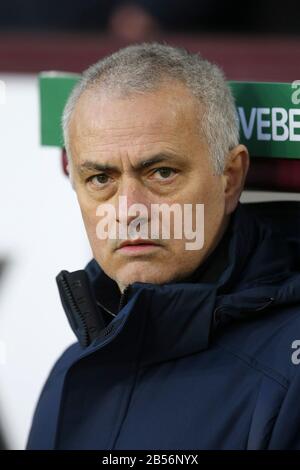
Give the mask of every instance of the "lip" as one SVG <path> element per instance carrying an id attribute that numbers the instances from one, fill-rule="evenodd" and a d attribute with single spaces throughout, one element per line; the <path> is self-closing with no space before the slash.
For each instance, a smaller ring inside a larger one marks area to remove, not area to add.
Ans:
<path id="1" fill-rule="evenodd" d="M 118 251 L 121 251 L 129 253 L 137 253 L 149 251 L 150 251 L 160 246 L 150 240 L 141 239 L 143 240 L 138 240 L 126 241 L 122 242 L 118 248 Z"/>
<path id="2" fill-rule="evenodd" d="M 158 245 L 151 240 L 143 239 L 137 239 L 135 240 L 126 240 L 121 243 L 119 247 L 119 248 L 123 248 L 124 246 L 149 245 Z"/>

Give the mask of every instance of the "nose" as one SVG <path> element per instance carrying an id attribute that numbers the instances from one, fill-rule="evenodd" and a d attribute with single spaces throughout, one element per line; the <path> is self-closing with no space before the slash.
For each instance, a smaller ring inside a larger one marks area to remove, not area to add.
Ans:
<path id="1" fill-rule="evenodd" d="M 131 177 L 123 181 L 120 189 L 117 196 L 116 207 L 116 212 L 117 222 L 129 225 L 131 221 L 137 218 L 137 217 L 142 218 L 144 222 L 149 221 L 150 215 L 151 204 L 147 197 L 146 190 L 141 183 L 137 178 Z"/>

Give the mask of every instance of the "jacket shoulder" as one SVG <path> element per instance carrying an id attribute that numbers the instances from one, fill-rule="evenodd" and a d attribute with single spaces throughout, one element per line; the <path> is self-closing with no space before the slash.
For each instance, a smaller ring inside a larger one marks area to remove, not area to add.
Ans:
<path id="1" fill-rule="evenodd" d="M 225 328 L 223 333 L 220 334 L 217 340 L 218 346 L 225 351 L 251 367 L 261 372 L 286 386 L 294 379 L 295 375 L 299 375 L 300 371 L 300 305 L 285 306 L 287 305 L 274 308 L 260 316 L 249 317 Z"/>
<path id="2" fill-rule="evenodd" d="M 27 450 L 40 449 L 53 449 L 55 446 L 55 438 L 60 405 L 61 396 L 63 389 L 65 376 L 71 366 L 82 353 L 82 349 L 79 343 L 74 343 L 67 348 L 56 361 L 49 374 L 45 382 L 39 397 L 38 401 L 32 421 L 26 448 Z"/>
<path id="3" fill-rule="evenodd" d="M 79 342 L 74 342 L 64 350 L 55 362 L 48 376 L 48 380 L 54 376 L 58 375 L 65 372 L 69 368 L 71 364 L 77 360 L 84 351 L 84 349 L 80 346 Z"/>

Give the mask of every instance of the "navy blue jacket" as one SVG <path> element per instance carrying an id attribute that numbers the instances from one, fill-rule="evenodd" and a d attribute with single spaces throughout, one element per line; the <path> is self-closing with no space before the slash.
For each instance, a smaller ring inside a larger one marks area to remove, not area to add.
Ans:
<path id="1" fill-rule="evenodd" d="M 66 291 L 60 290 L 64 308 L 71 324 L 80 341 L 68 348 L 55 364 L 41 394 L 34 416 L 27 449 L 165 449 L 300 449 L 300 356 L 297 352 L 300 345 L 300 257 L 299 222 L 300 206 L 294 203 L 293 214 L 289 214 L 290 203 L 282 203 L 238 205 L 228 229 L 228 259 L 218 279 L 210 282 L 193 280 L 159 285 L 138 282 L 131 284 L 122 297 L 115 317 L 108 318 L 110 310 L 103 303 L 102 297 L 115 298 L 115 282 L 109 279 L 94 260 L 72 277 L 60 279 L 60 283 L 69 282 Z M 85 295 L 76 295 L 76 288 L 81 289 L 84 283 L 83 273 L 89 283 Z M 276 226 L 283 230 L 276 234 Z"/>

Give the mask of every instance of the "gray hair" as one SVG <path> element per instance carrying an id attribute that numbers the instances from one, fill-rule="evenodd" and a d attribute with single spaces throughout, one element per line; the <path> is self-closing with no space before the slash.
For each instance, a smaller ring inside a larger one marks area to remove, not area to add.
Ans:
<path id="1" fill-rule="evenodd" d="M 175 80 L 184 83 L 193 96 L 199 101 L 199 119 L 200 127 L 199 132 L 203 133 L 209 146 L 214 169 L 217 174 L 223 174 L 228 152 L 239 143 L 239 122 L 233 97 L 222 71 L 218 66 L 204 59 L 198 54 L 192 54 L 184 49 L 154 42 L 155 43 L 144 43 L 128 46 L 100 60 L 85 71 L 71 93 L 64 109 L 62 120 L 63 133 L 66 150 L 69 160 L 71 156 L 68 133 L 71 117 L 77 102 L 84 91 L 94 89 L 105 88 L 105 92 L 110 92 L 116 95 L 126 96 L 137 93 L 147 93 L 159 88 L 165 80 Z M 200 109 L 203 113 L 201 119 Z"/>

